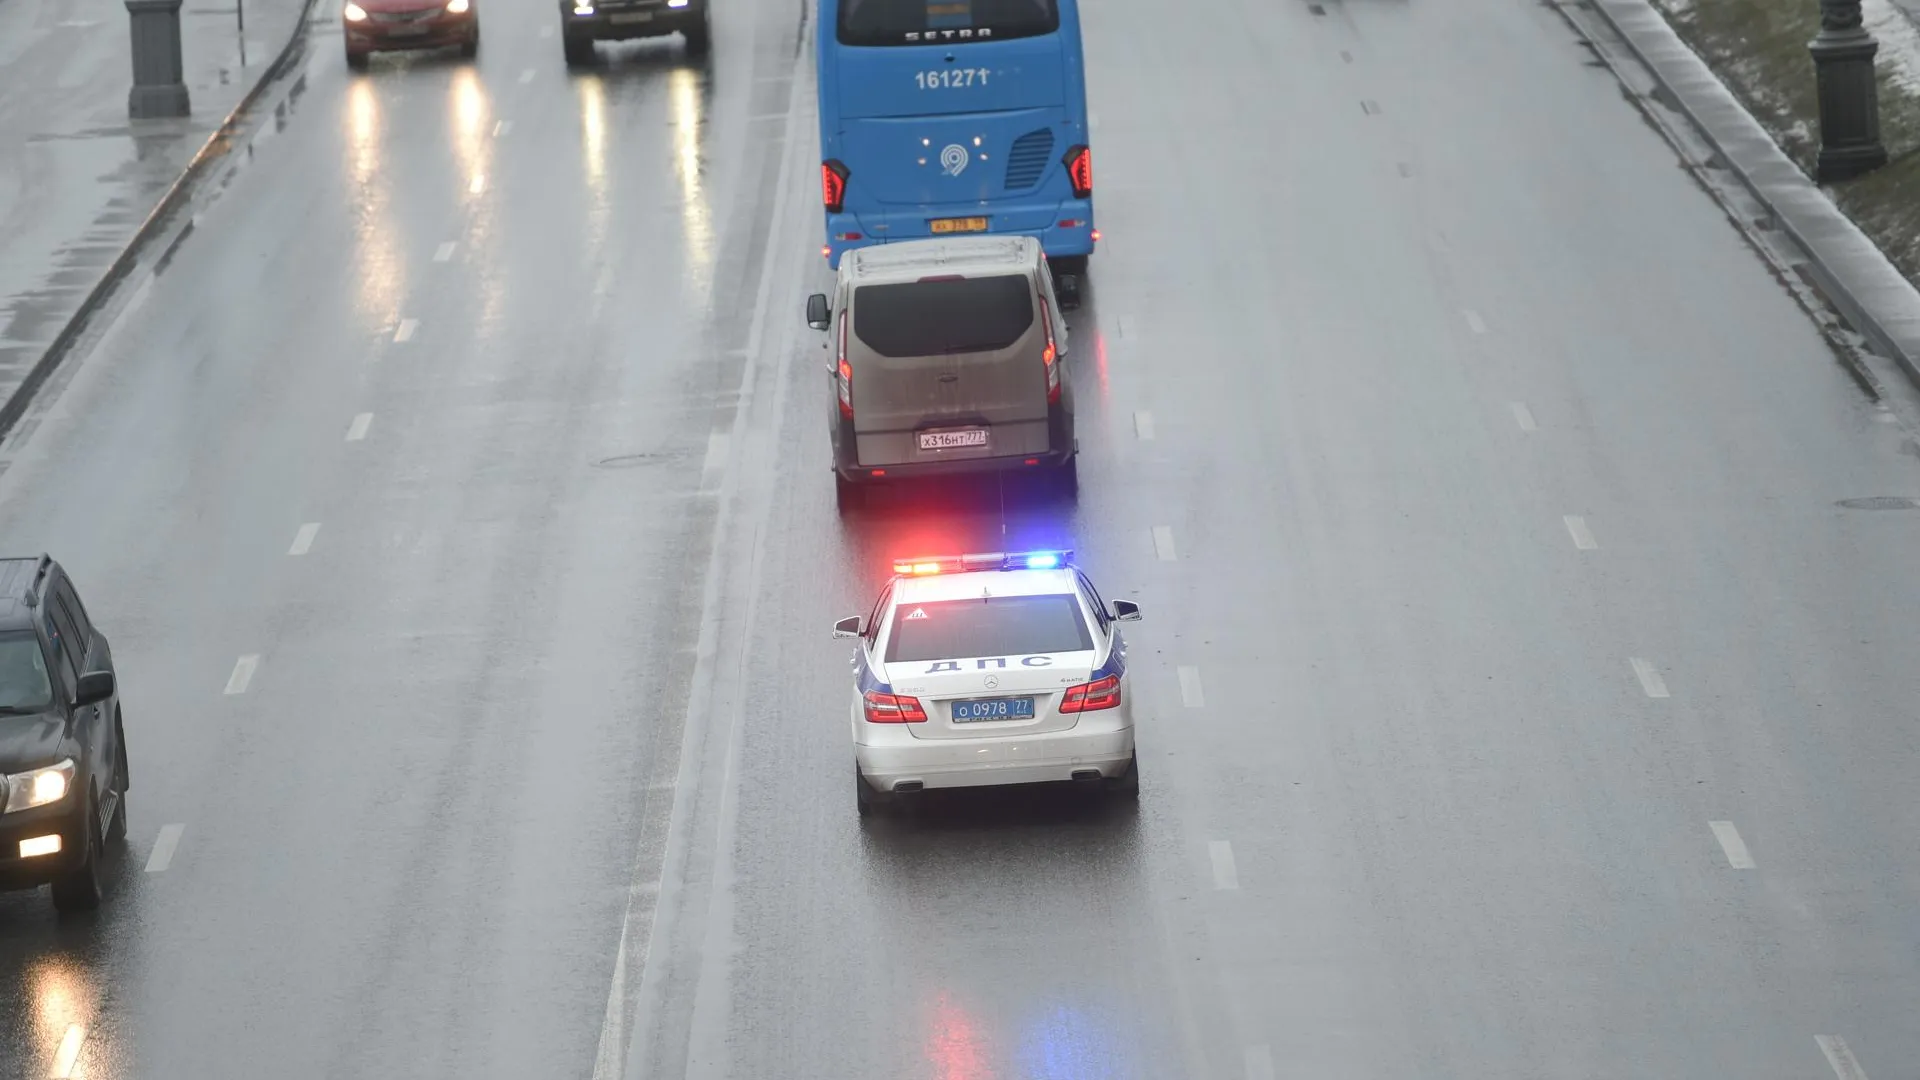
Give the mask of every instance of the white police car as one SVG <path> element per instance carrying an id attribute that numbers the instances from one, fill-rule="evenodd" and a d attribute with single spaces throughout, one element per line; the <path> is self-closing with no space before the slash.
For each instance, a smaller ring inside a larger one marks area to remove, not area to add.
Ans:
<path id="1" fill-rule="evenodd" d="M 937 788 L 971 787 L 1072 780 L 1100 784 L 1128 798 L 1139 794 L 1134 732 L 1125 677 L 1125 646 L 1117 623 L 1140 619 L 1138 605 L 1117 600 L 1110 610 L 1085 575 L 1071 565 L 1071 552 L 1022 552 L 901 559 L 867 619 L 852 616 L 836 623 L 834 636 L 858 638 L 851 710 L 858 808 L 863 816 L 898 794 Z"/>

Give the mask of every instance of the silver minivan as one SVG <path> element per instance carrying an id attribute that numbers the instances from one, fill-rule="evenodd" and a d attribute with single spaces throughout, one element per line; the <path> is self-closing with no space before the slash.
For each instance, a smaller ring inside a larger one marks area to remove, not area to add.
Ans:
<path id="1" fill-rule="evenodd" d="M 1073 396 L 1067 369 L 1068 333 L 1040 242 L 1025 236 L 981 236 L 918 240 L 854 249 L 842 258 L 834 294 L 809 297 L 807 323 L 828 335 L 823 347 L 829 379 L 827 406 L 840 506 L 857 502 L 864 486 L 920 476 L 1006 470 L 1044 472 L 1069 494 L 1077 487 Z"/>

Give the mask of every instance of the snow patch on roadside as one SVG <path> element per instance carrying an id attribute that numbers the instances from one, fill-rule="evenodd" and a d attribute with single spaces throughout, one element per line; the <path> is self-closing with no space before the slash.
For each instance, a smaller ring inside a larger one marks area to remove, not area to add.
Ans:
<path id="1" fill-rule="evenodd" d="M 1915 14 L 1902 10 L 1891 0 L 1863 0 L 1862 6 L 1864 27 L 1881 43 L 1878 58 L 1895 82 L 1905 91 L 1920 96 L 1920 26 L 1916 26 Z"/>

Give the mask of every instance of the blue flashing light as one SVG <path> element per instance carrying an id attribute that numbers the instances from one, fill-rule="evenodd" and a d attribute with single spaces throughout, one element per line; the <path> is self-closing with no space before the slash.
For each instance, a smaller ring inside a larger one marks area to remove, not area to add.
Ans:
<path id="1" fill-rule="evenodd" d="M 1028 554 L 1025 565 L 1029 569 L 1053 569 L 1058 567 L 1060 563 L 1059 555 L 1052 553 Z"/>
<path id="2" fill-rule="evenodd" d="M 983 553 L 959 555 L 934 555 L 892 560 L 894 574 L 901 576 L 922 576 L 980 571 L 1031 569 L 1037 570 L 1056 569 L 1068 565 L 1073 554 L 1071 550 L 1006 553 Z"/>

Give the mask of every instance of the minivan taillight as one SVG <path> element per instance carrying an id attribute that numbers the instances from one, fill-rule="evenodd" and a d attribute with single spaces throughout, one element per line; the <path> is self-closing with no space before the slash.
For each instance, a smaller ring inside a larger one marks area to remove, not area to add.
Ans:
<path id="1" fill-rule="evenodd" d="M 851 420 L 854 415 L 851 397 L 851 385 L 853 374 L 847 355 L 847 316 L 843 312 L 839 321 L 839 341 L 836 371 L 836 383 L 840 414 L 843 419 Z"/>
<path id="2" fill-rule="evenodd" d="M 1069 149 L 1063 160 L 1067 168 L 1074 196 L 1082 199 L 1090 197 L 1093 189 L 1093 179 L 1091 163 L 1090 148 L 1084 145 L 1076 145 Z"/>
<path id="3" fill-rule="evenodd" d="M 866 722 L 880 724 L 925 722 L 929 718 L 917 698 L 905 695 L 897 695 L 870 690 L 862 694 Z"/>
<path id="4" fill-rule="evenodd" d="M 827 213 L 840 213 L 843 207 L 849 171 L 845 165 L 837 160 L 823 161 L 822 168 L 823 201 Z"/>
<path id="5" fill-rule="evenodd" d="M 1072 714 L 1117 708 L 1121 702 L 1121 683 L 1118 675 L 1110 675 L 1089 683 L 1072 687 L 1067 690 L 1060 706 L 1060 713 Z"/>
<path id="6" fill-rule="evenodd" d="M 1045 369 L 1047 392 L 1047 401 L 1049 405 L 1058 404 L 1061 399 L 1061 390 L 1057 351 L 1053 331 L 1050 307 L 1043 296 L 1040 302 L 1046 338 L 1046 345 L 1042 356 Z"/>

